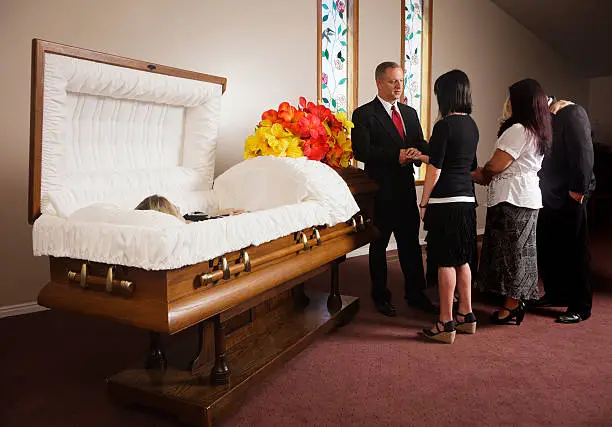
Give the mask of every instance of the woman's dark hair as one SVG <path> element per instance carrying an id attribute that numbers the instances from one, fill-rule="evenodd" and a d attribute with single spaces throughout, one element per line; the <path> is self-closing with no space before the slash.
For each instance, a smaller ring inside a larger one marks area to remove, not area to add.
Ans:
<path id="1" fill-rule="evenodd" d="M 534 134 L 538 140 L 539 153 L 545 154 L 548 150 L 552 141 L 552 118 L 548 106 L 548 98 L 539 83 L 533 79 L 524 79 L 513 84 L 509 89 L 511 109 L 512 113 L 511 117 L 502 123 L 498 133 L 498 138 L 507 129 L 518 122 Z"/>
<path id="2" fill-rule="evenodd" d="M 434 85 L 434 92 L 437 98 L 440 113 L 444 117 L 453 112 L 471 114 L 472 110 L 472 103 L 470 85 L 468 77 L 463 71 L 455 69 L 444 74 L 437 78 Z"/>

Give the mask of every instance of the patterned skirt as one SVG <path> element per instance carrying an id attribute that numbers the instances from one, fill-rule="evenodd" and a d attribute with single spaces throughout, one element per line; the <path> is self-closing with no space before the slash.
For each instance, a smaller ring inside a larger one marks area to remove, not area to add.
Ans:
<path id="1" fill-rule="evenodd" d="M 492 292 L 516 299 L 527 300 L 539 298 L 536 247 L 536 230 L 538 214 L 538 210 L 515 206 L 504 202 L 487 209 L 486 225 L 481 254 L 477 282 L 480 290 Z"/>

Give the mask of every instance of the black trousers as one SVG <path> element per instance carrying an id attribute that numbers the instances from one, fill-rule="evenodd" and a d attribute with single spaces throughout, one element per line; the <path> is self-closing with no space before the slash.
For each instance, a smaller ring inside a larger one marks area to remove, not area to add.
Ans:
<path id="1" fill-rule="evenodd" d="M 569 312 L 590 314 L 592 305 L 592 291 L 590 279 L 590 254 L 589 249 L 586 205 L 586 197 L 582 205 L 569 199 L 562 209 L 542 208 L 539 213 L 537 228 L 537 249 L 538 265 L 545 292 L 548 297 L 567 306 Z"/>
<path id="2" fill-rule="evenodd" d="M 369 245 L 369 263 L 372 286 L 372 298 L 378 302 L 391 301 L 391 293 L 387 286 L 387 268 L 386 251 L 392 232 L 395 237 L 400 264 L 405 280 L 405 299 L 418 298 L 425 287 L 425 281 L 421 248 L 419 240 L 420 216 L 414 197 L 411 204 L 410 200 L 398 202 L 388 201 L 377 201 L 374 210 L 374 223 L 381 235 Z"/>

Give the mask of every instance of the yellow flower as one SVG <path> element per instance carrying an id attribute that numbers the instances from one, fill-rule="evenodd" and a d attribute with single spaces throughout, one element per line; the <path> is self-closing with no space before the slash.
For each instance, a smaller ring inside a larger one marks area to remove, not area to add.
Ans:
<path id="1" fill-rule="evenodd" d="M 348 119 L 346 112 L 340 112 L 334 114 L 334 115 L 337 120 L 342 123 L 343 127 L 347 129 L 354 128 L 354 124 L 350 121 Z"/>
<path id="2" fill-rule="evenodd" d="M 295 137 L 291 137 L 293 138 L 288 138 L 289 143 L 286 152 L 287 157 L 296 158 L 302 157 L 304 155 L 303 151 L 300 146 L 301 140 L 302 139 Z"/>

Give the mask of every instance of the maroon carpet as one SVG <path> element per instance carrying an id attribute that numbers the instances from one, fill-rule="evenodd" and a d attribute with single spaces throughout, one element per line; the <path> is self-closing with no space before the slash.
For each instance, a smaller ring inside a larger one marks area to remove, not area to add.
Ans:
<path id="1" fill-rule="evenodd" d="M 403 303 L 399 265 L 393 261 L 390 270 L 390 281 L 398 309 L 398 318 L 390 319 L 375 313 L 368 295 L 367 257 L 349 259 L 341 268 L 342 292 L 362 297 L 361 310 L 353 322 L 316 342 L 249 392 L 244 401 L 221 425 L 227 426 L 386 425 L 398 426 L 535 425 L 612 425 L 612 243 L 609 233 L 595 233 L 593 240 L 593 275 L 597 291 L 591 320 L 575 325 L 558 325 L 553 322 L 555 311 L 529 314 L 521 327 L 488 325 L 487 316 L 493 306 L 480 300 L 474 305 L 482 323 L 474 336 L 459 335 L 452 346 L 424 342 L 416 333 L 434 319 L 407 308 Z M 0 369 L 2 384 L 0 398 L 0 426 L 88 427 L 99 426 L 179 426 L 174 419 L 146 409 L 120 407 L 106 398 L 104 378 L 143 358 L 149 340 L 144 332 L 112 323 L 53 311 L 46 311 L 29 315 L 0 319 Z M 327 288 L 326 276 L 309 283 L 310 288 Z"/>

